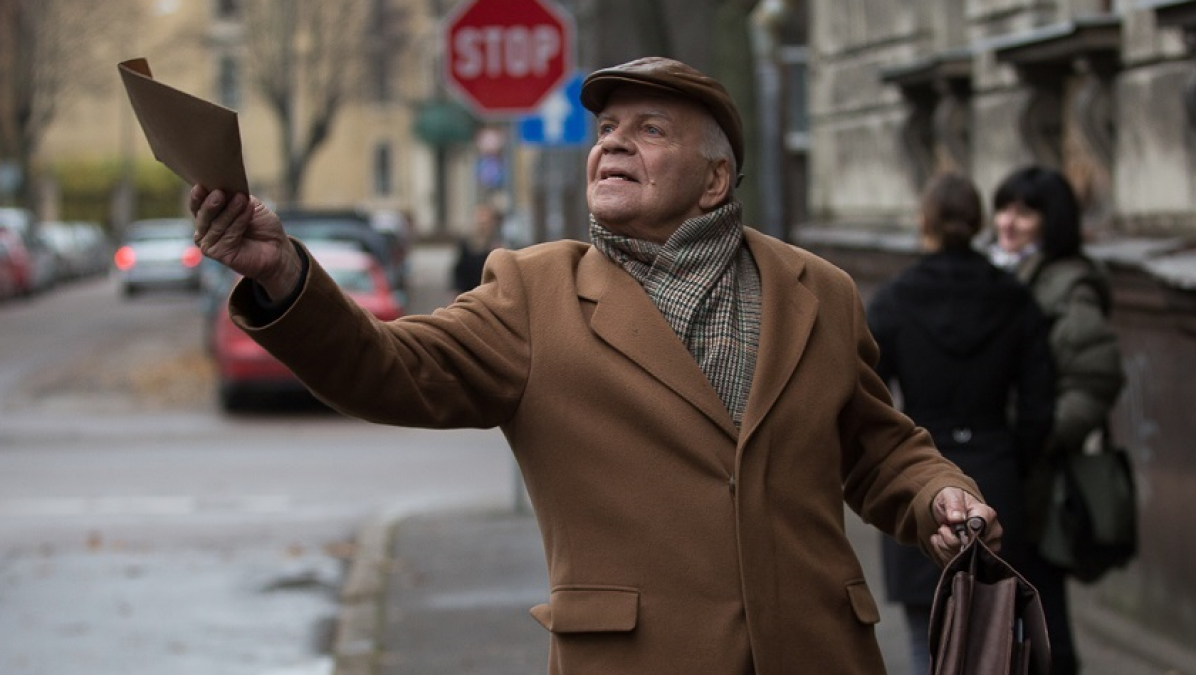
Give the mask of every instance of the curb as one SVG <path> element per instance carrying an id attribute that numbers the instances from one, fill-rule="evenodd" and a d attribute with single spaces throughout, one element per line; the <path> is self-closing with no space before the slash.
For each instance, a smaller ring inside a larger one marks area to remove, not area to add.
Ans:
<path id="1" fill-rule="evenodd" d="M 340 609 L 332 644 L 331 655 L 334 662 L 333 675 L 373 675 L 375 658 L 380 648 L 378 642 L 383 615 L 384 581 L 395 524 L 403 515 L 386 514 L 373 517 L 358 529 L 353 557 L 340 594 Z"/>
<path id="2" fill-rule="evenodd" d="M 339 592 L 339 610 L 336 617 L 329 655 L 334 663 L 331 675 L 375 675 L 378 658 L 385 645 L 381 644 L 384 626 L 387 577 L 393 564 L 392 550 L 398 526 L 405 519 L 423 514 L 450 510 L 491 507 L 496 505 L 488 501 L 475 502 L 468 500 L 457 502 L 450 500 L 442 503 L 394 504 L 381 509 L 358 528 L 345 580 Z"/>

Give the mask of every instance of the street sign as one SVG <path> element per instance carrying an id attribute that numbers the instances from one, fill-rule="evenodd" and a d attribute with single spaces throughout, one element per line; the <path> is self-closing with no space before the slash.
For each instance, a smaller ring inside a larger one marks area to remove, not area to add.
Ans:
<path id="1" fill-rule="evenodd" d="M 553 90 L 545 99 L 536 113 L 520 120 L 519 129 L 520 138 L 523 143 L 531 145 L 556 146 L 570 146 L 586 144 L 590 139 L 590 114 L 581 103 L 580 93 L 584 75 L 579 72 L 567 80 L 564 85 Z"/>
<path id="2" fill-rule="evenodd" d="M 531 113 L 536 110 L 545 97 L 572 71 L 573 20 L 551 0 L 466 0 L 445 21 L 444 38 L 446 42 L 445 79 L 449 87 L 481 117 L 511 116 Z"/>

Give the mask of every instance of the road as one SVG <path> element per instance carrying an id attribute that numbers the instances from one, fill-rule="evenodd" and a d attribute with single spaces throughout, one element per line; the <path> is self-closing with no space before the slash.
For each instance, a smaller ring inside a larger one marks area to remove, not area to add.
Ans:
<path id="1" fill-rule="evenodd" d="M 332 670 L 324 651 L 340 585 L 357 527 L 380 512 L 395 514 L 459 505 L 510 504 L 513 488 L 511 459 L 498 432 L 473 430 L 447 432 L 389 428 L 353 421 L 311 405 L 280 406 L 257 413 L 229 417 L 218 410 L 211 366 L 203 349 L 203 325 L 196 296 L 179 293 L 121 298 L 113 281 L 104 279 L 64 287 L 32 300 L 0 303 L 0 673 L 7 675 L 161 675 L 322 675 Z M 435 250 L 416 261 L 411 307 L 422 312 L 439 301 L 447 255 Z"/>

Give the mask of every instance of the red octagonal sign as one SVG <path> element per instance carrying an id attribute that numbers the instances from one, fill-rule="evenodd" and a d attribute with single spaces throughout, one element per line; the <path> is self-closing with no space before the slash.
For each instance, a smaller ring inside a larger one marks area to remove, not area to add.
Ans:
<path id="1" fill-rule="evenodd" d="M 446 80 L 455 92 L 481 116 L 519 115 L 534 112 L 544 97 L 556 87 L 572 70 L 572 20 L 550 0 L 465 0 L 445 22 L 446 58 Z"/>

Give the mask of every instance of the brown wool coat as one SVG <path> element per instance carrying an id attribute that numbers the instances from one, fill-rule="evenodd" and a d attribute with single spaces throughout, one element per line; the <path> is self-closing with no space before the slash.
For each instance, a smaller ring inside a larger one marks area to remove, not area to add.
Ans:
<path id="1" fill-rule="evenodd" d="M 748 229 L 746 237 L 760 271 L 764 299 L 758 365 L 743 425 L 739 431 L 689 353 L 635 281 L 593 248 L 580 242 L 556 242 L 491 255 L 483 285 L 445 309 L 383 325 L 351 306 L 314 262 L 299 298 L 280 319 L 253 329 L 250 287 L 238 286 L 230 305 L 235 318 L 301 377 L 316 394 L 347 414 L 382 423 L 431 427 L 502 427 L 523 473 L 542 532 L 552 595 L 531 613 L 551 634 L 549 672 L 555 675 L 719 675 L 821 673 L 873 675 L 885 672 L 874 633 L 879 612 L 845 533 L 844 502 L 873 524 L 907 542 L 927 540 L 935 527 L 929 510 L 933 494 L 950 484 L 978 494 L 975 485 L 935 450 L 927 434 L 891 407 L 889 395 L 871 369 L 877 355 L 854 284 L 845 273 L 809 253 Z"/>

